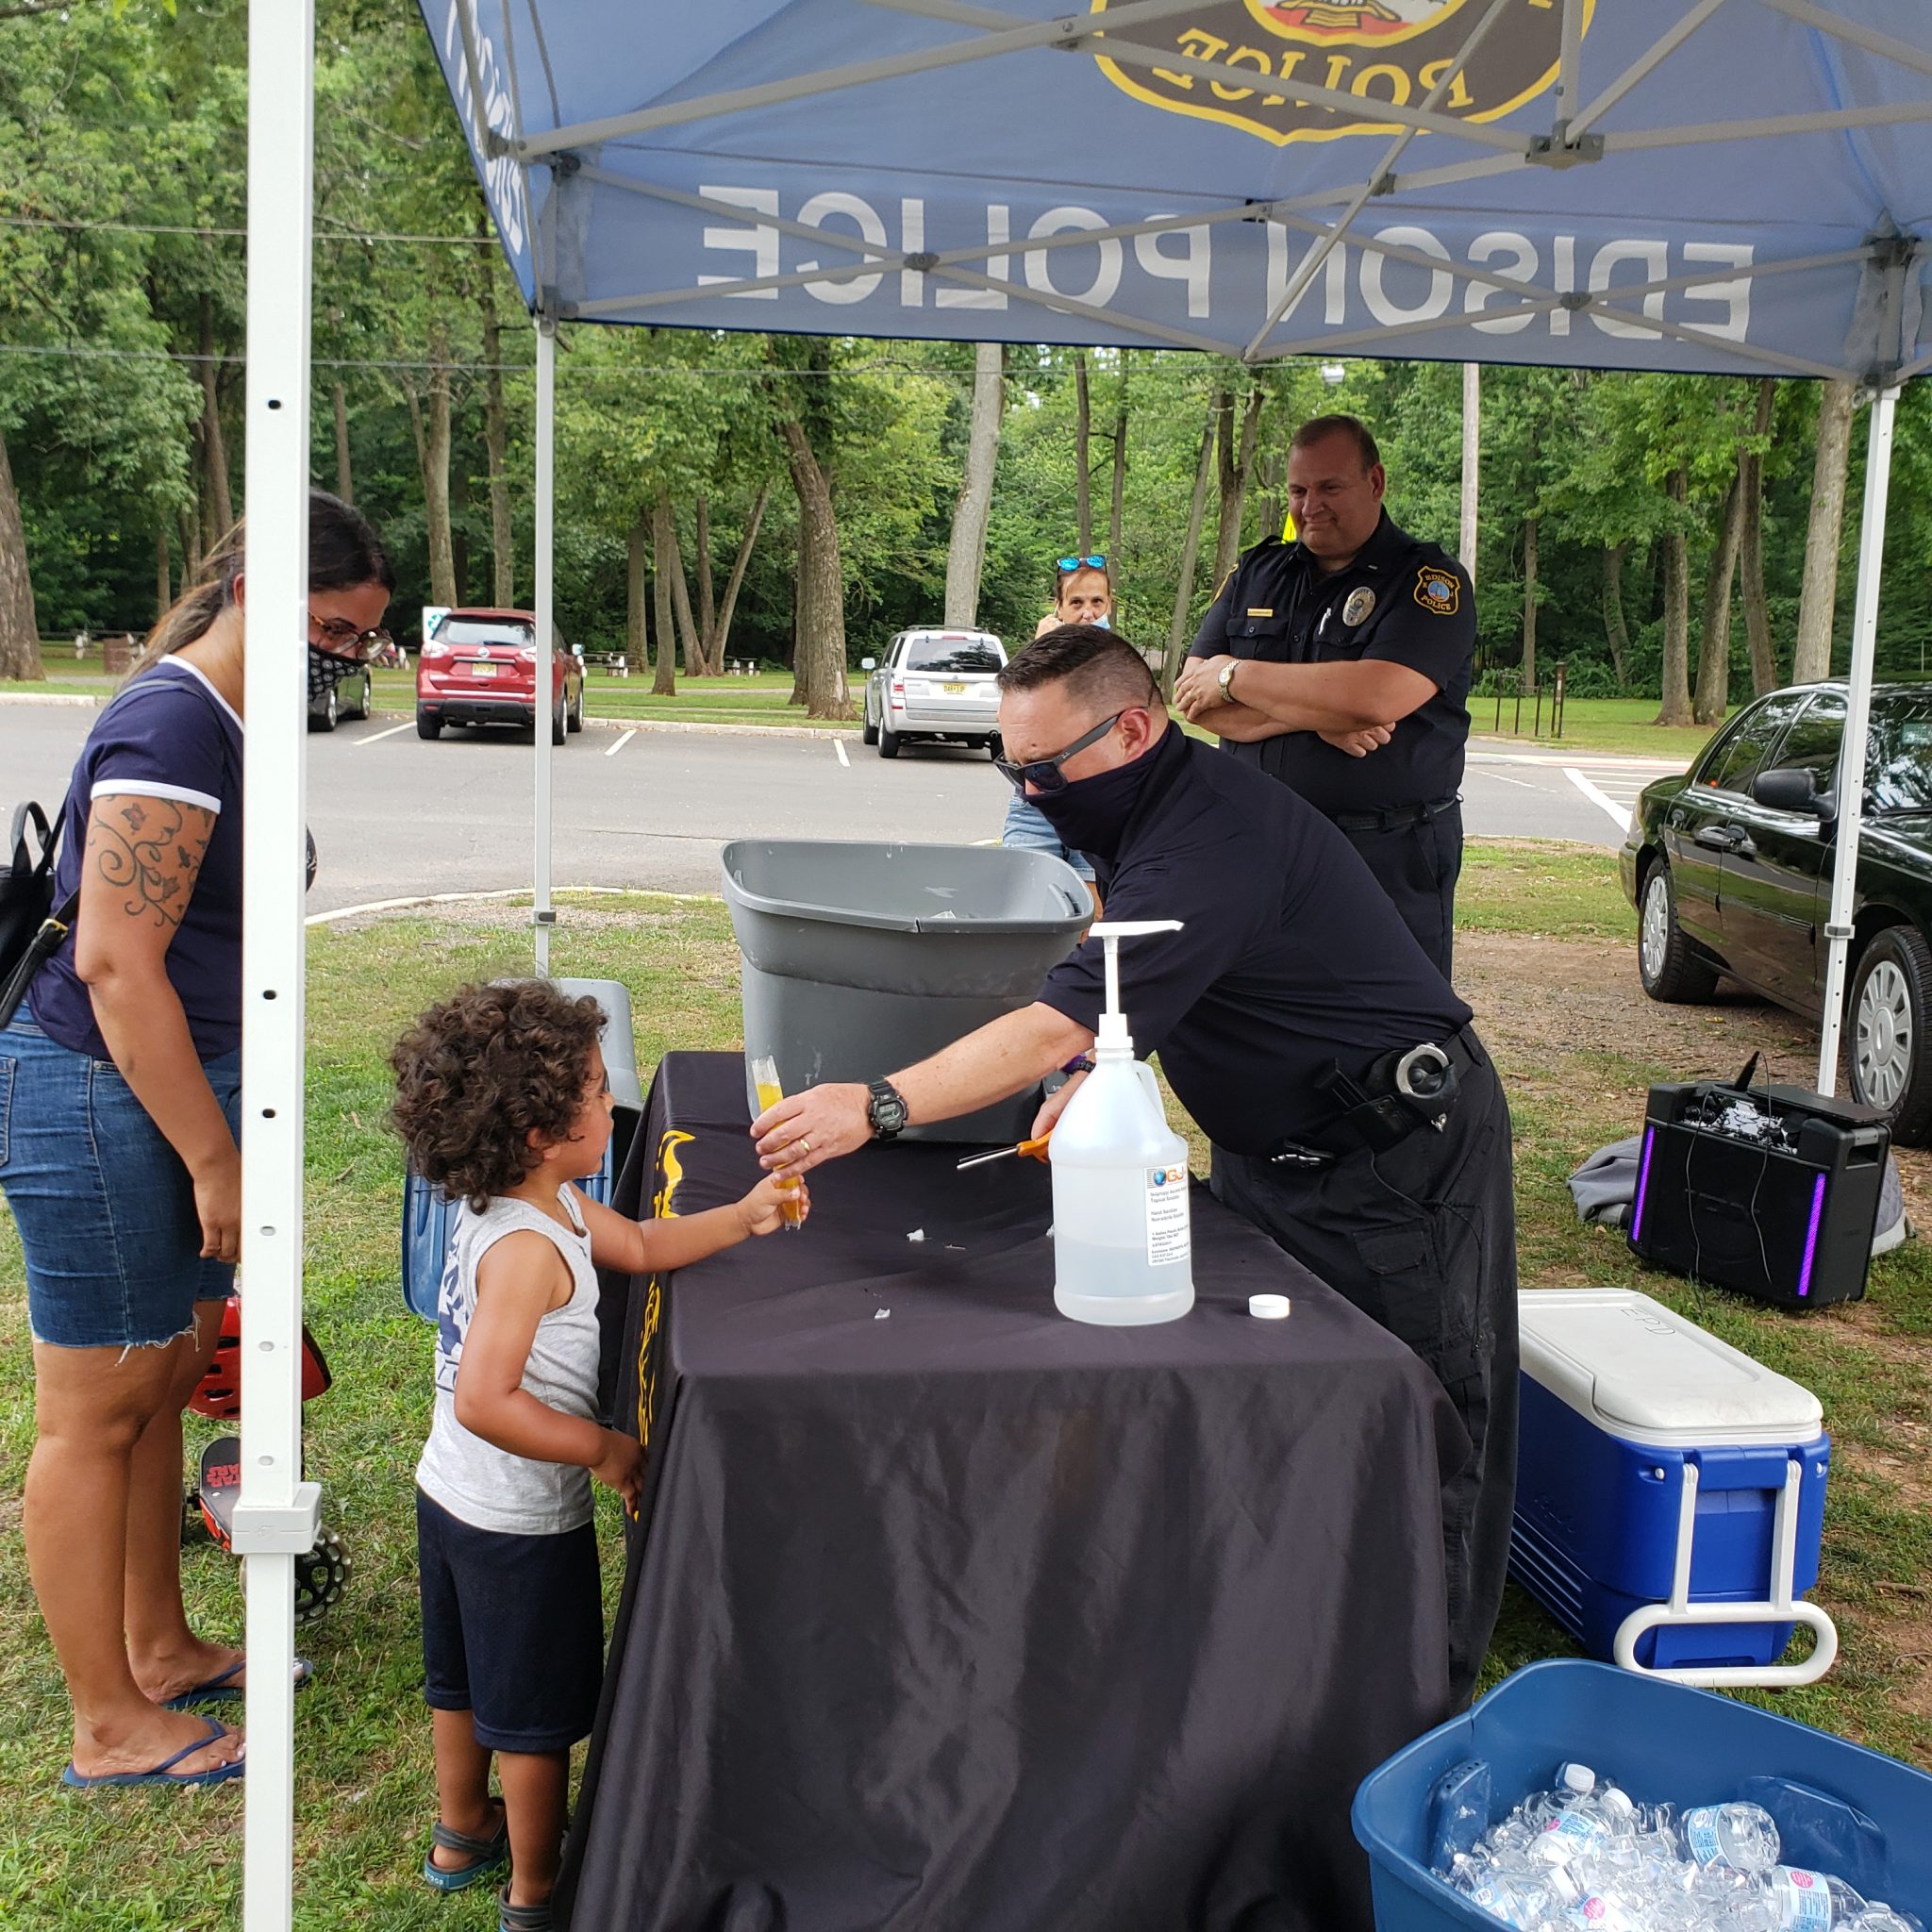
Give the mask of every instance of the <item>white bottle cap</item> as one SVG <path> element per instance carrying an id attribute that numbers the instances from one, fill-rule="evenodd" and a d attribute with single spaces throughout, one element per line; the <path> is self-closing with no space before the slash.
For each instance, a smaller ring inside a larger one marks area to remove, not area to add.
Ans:
<path id="1" fill-rule="evenodd" d="M 1606 1810 L 1614 1818 L 1625 1821 L 1635 1816 L 1635 1805 L 1628 1795 L 1614 1786 L 1607 1786 L 1601 1795 L 1600 1801 Z"/>
<path id="2" fill-rule="evenodd" d="M 1291 1297 L 1273 1293 L 1257 1293 L 1250 1296 L 1247 1307 L 1252 1317 L 1268 1320 L 1286 1320 L 1291 1314 Z"/>
<path id="3" fill-rule="evenodd" d="M 1552 1869 L 1545 1877 L 1545 1882 L 1559 1906 L 1573 1906 L 1584 1896 L 1583 1888 L 1579 1880 L 1565 1868 L 1559 1865 Z"/>
<path id="4" fill-rule="evenodd" d="M 1587 1794 L 1594 1788 L 1596 1777 L 1592 1769 L 1580 1763 L 1567 1762 L 1558 1767 L 1557 1775 L 1559 1784 L 1571 1792 L 1580 1795 Z"/>

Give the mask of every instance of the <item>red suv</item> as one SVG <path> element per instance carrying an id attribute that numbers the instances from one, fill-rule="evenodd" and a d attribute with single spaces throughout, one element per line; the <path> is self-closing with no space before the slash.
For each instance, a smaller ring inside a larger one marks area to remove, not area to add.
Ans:
<path id="1" fill-rule="evenodd" d="M 416 720 L 419 738 L 436 740 L 444 724 L 510 724 L 534 729 L 536 723 L 536 619 L 528 610 L 458 608 L 441 615 L 425 639 L 417 662 Z M 581 731 L 584 718 L 583 667 L 580 659 L 553 629 L 552 693 L 549 708 L 552 743 L 564 744 L 567 732 Z"/>

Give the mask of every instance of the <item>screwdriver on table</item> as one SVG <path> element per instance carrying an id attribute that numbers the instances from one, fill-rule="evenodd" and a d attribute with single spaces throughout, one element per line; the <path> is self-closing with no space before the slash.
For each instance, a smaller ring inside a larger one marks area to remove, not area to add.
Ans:
<path id="1" fill-rule="evenodd" d="M 1016 1156 L 1029 1158 L 1044 1162 L 1047 1158 L 1048 1144 L 1051 1137 L 1050 1133 L 1038 1139 L 1024 1141 L 1011 1147 L 998 1149 L 974 1156 L 958 1162 L 956 1171 L 962 1171 L 982 1164 Z"/>

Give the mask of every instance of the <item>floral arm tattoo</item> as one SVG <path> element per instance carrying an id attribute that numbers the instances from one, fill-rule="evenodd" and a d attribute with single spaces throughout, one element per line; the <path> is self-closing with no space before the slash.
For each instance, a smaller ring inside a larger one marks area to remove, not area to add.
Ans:
<path id="1" fill-rule="evenodd" d="M 157 929 L 179 928 L 214 828 L 216 814 L 204 808 L 179 801 L 131 794 L 103 794 L 93 799 L 86 841 L 87 863 L 97 878 L 122 898 L 121 910 L 131 919 L 152 919 Z"/>

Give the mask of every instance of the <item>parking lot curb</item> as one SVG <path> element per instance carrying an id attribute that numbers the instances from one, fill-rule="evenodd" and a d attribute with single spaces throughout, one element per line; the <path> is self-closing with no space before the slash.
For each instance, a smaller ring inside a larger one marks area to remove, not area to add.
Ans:
<path id="1" fill-rule="evenodd" d="M 833 725 L 822 728 L 789 725 L 744 724 L 604 716 L 587 713 L 584 721 L 586 729 L 671 733 L 685 733 L 780 738 L 819 742 L 840 738 L 857 741 L 861 735 L 858 729 Z M 412 712 L 379 710 L 371 713 L 372 719 L 402 721 L 414 717 Z"/>

